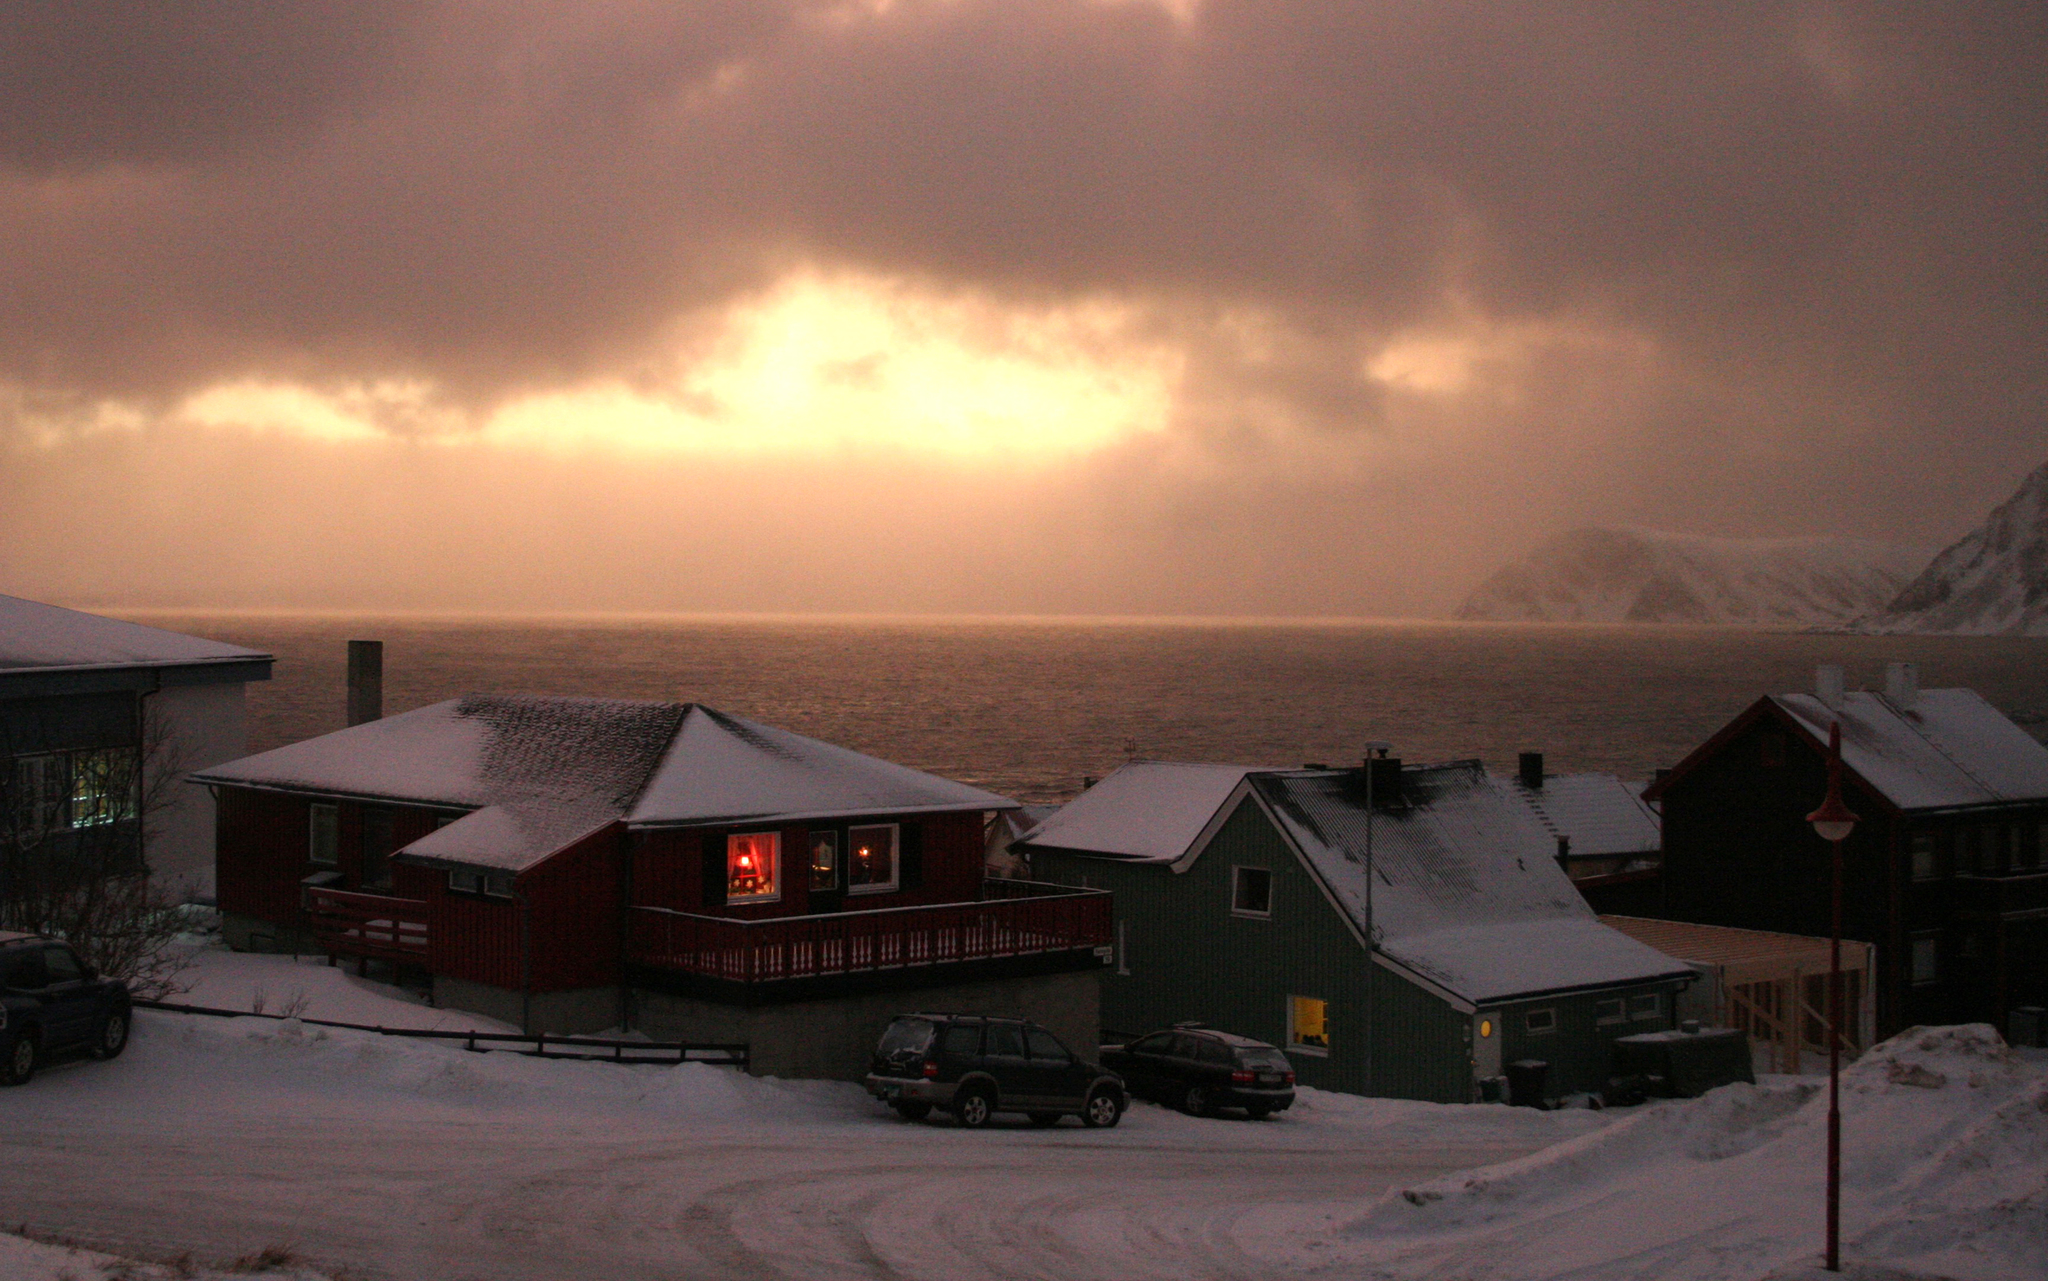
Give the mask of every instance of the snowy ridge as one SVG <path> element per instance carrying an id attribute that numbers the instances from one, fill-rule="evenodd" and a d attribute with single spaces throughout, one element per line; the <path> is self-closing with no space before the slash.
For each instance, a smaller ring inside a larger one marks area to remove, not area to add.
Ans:
<path id="1" fill-rule="evenodd" d="M 1879 542 L 1839 539 L 1736 539 L 1697 537 L 1642 530 L 1579 529 L 1547 541 L 1523 561 L 1500 570 L 1467 597 L 1456 616 L 1466 620 L 1803 626 L 1841 624 L 1880 608 L 1895 597 L 1925 556 L 1916 550 Z"/>
<path id="2" fill-rule="evenodd" d="M 2032 472 L 2012 497 L 1992 511 L 1981 526 L 1945 550 L 1887 606 L 1858 622 L 1858 629 L 1888 633 L 1947 633 L 2048 635 L 2048 463 Z"/>
<path id="3" fill-rule="evenodd" d="M 1825 1087 L 1812 1079 L 1766 1078 L 1758 1086 L 1732 1085 L 1491 1169 L 1435 1180 L 1392 1194 L 1344 1230 L 1371 1258 L 1373 1276 L 1457 1275 L 1471 1278 L 1600 1275 L 1745 1279 L 1810 1259 L 1819 1246 L 1819 1188 L 1826 1120 Z M 1846 1258 L 1963 1279 L 2039 1276 L 2048 1241 L 2048 1065 L 2013 1054 L 1987 1024 L 1908 1031 L 1874 1048 L 1843 1075 L 1844 1254 Z M 1626 1272 L 1602 1270 L 1622 1261 L 1635 1265 Z"/>

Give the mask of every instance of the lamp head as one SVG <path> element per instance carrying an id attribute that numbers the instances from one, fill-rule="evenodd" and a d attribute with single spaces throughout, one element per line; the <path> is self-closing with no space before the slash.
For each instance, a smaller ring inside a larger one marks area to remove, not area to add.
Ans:
<path id="1" fill-rule="evenodd" d="M 1805 817 L 1824 841 L 1837 842 L 1848 839 L 1859 817 L 1843 803 L 1840 785 L 1840 722 L 1831 724 L 1829 752 L 1829 775 L 1828 790 L 1820 807 Z"/>

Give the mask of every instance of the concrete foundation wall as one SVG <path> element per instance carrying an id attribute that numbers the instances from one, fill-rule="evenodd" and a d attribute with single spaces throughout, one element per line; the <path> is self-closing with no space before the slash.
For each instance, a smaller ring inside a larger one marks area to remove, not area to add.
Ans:
<path id="1" fill-rule="evenodd" d="M 325 949 L 316 942 L 309 932 L 288 926 L 280 926 L 258 918 L 224 911 L 221 922 L 223 939 L 234 951 L 297 955 L 325 955 Z"/>
<path id="2" fill-rule="evenodd" d="M 1099 977 L 1091 971 L 858 994 L 769 1006 L 738 1007 L 695 998 L 635 990 L 631 1027 L 661 1041 L 744 1042 L 750 1045 L 752 1073 L 789 1078 L 858 1080 L 864 1076 L 881 1032 L 895 1015 L 920 1011 L 982 1013 L 1022 1016 L 1044 1025 L 1081 1056 L 1095 1060 L 1100 1019 Z"/>
<path id="3" fill-rule="evenodd" d="M 437 1007 L 459 1009 L 493 1018 L 526 1032 L 568 1035 L 587 1034 L 619 1026 L 622 1021 L 619 988 L 605 987 L 553 992 L 537 992 L 526 998 L 520 991 L 436 974 L 432 983 L 432 1000 Z"/>
<path id="4" fill-rule="evenodd" d="M 182 782 L 183 775 L 245 755 L 247 728 L 245 686 L 239 682 L 168 686 L 145 697 L 146 715 L 160 719 L 160 727 L 145 727 L 145 736 L 162 735 L 162 755 L 150 764 L 153 769 L 170 770 L 180 781 L 165 789 L 167 805 L 161 812 L 148 816 L 145 856 L 153 882 L 176 894 L 211 898 L 215 889 L 215 807 L 206 789 Z"/>

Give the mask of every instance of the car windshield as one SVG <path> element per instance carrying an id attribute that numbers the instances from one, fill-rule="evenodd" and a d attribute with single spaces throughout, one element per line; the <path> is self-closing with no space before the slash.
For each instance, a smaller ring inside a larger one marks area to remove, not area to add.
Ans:
<path id="1" fill-rule="evenodd" d="M 924 1019 L 898 1018 L 886 1029 L 879 1044 L 878 1053 L 885 1058 L 923 1054 L 928 1049 L 933 1038 L 934 1026 Z"/>
<path id="2" fill-rule="evenodd" d="M 1290 1071 L 1290 1064 L 1278 1050 L 1270 1047 L 1254 1047 L 1252 1048 L 1240 1048 L 1237 1053 L 1238 1062 L 1242 1067 L 1256 1071 Z"/>

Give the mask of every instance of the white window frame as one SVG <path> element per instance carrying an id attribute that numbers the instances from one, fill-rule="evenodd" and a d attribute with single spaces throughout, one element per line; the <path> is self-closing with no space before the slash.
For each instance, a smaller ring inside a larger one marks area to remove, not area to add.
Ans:
<path id="1" fill-rule="evenodd" d="M 64 753 L 40 753 L 16 757 L 14 761 L 16 828 L 17 839 L 29 843 L 38 841 L 48 834 L 69 830 L 70 771 L 68 755 Z"/>
<path id="2" fill-rule="evenodd" d="M 901 883 L 902 859 L 901 825 L 893 823 L 849 825 L 841 856 L 844 891 L 848 896 L 879 894 L 898 892 Z M 876 883 L 855 886 L 851 879 L 855 847 L 858 843 L 857 832 L 887 829 L 891 835 L 890 879 L 885 883 Z"/>
<path id="3" fill-rule="evenodd" d="M 1523 1011 L 1524 1034 L 1531 1036 L 1545 1036 L 1557 1034 L 1558 1028 L 1557 1011 L 1554 1006 Z M 1540 1017 L 1547 1020 L 1547 1025 L 1540 1027 L 1534 1026 L 1534 1021 Z"/>
<path id="4" fill-rule="evenodd" d="M 1327 1058 L 1330 1053 L 1329 1044 L 1317 1045 L 1300 1041 L 1297 1036 L 1296 1011 L 1296 1002 L 1302 1000 L 1319 1002 L 1323 1008 L 1323 1022 L 1325 1042 L 1329 1040 L 1330 1005 L 1326 999 L 1307 995 L 1290 993 L 1286 997 L 1285 1015 L 1287 1039 L 1286 1052 Z"/>
<path id="5" fill-rule="evenodd" d="M 470 868 L 453 868 L 448 871 L 448 885 L 451 892 L 465 894 L 480 894 L 483 876 L 481 870 Z"/>
<path id="6" fill-rule="evenodd" d="M 1245 919 L 1268 920 L 1272 919 L 1273 875 L 1269 868 L 1255 865 L 1232 865 L 1231 882 L 1231 916 Z M 1241 891 L 1244 881 L 1244 875 L 1249 872 L 1266 876 L 1266 897 L 1267 907 L 1263 910 L 1254 910 L 1241 905 Z"/>
<path id="7" fill-rule="evenodd" d="M 308 820 L 308 862 L 316 866 L 332 868 L 339 866 L 340 832 L 338 804 L 327 802 L 314 802 L 309 805 Z M 320 857 L 320 843 L 318 839 L 323 813 L 329 822 L 328 833 L 330 839 L 327 858 Z"/>

